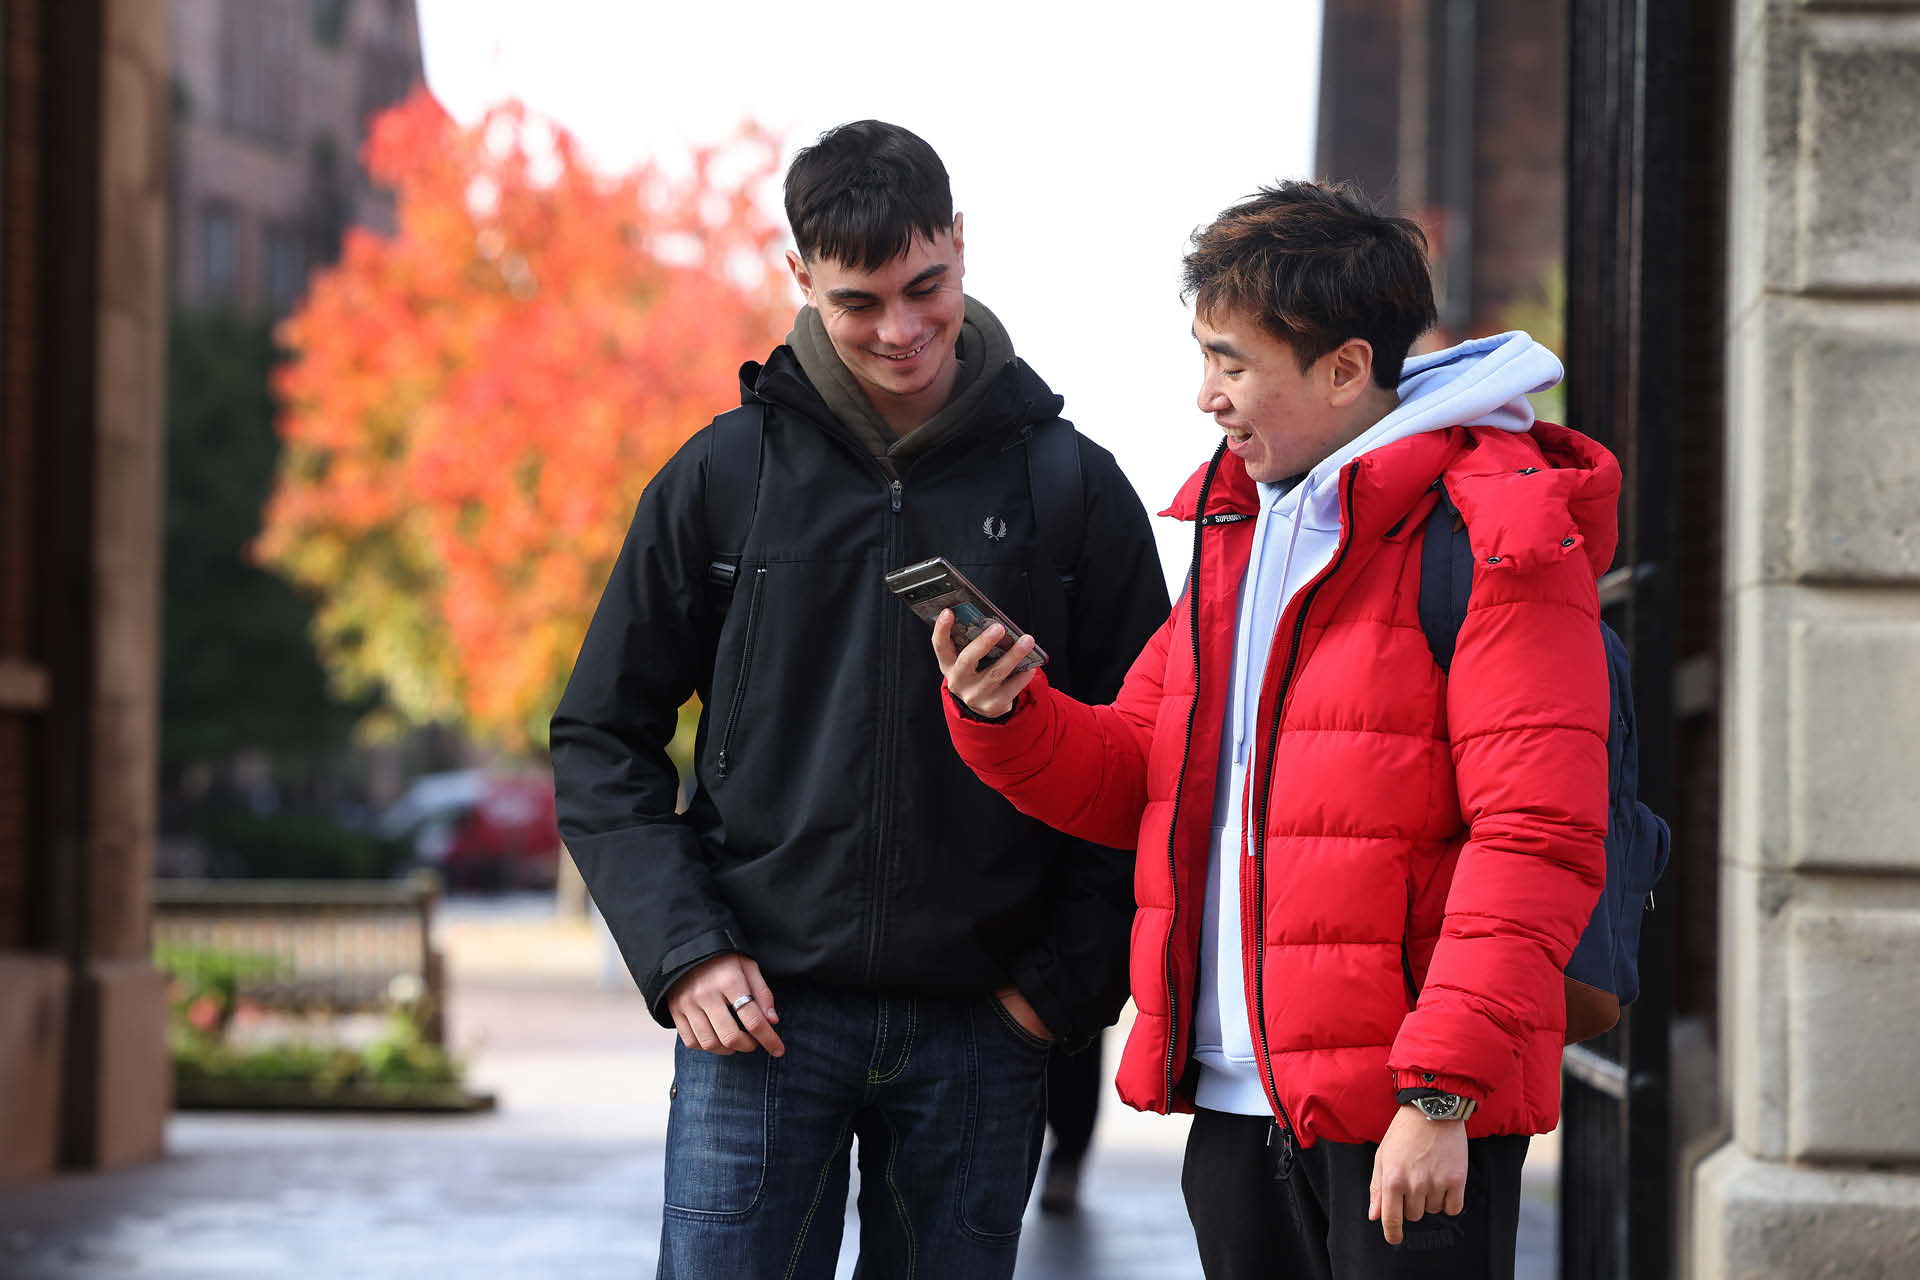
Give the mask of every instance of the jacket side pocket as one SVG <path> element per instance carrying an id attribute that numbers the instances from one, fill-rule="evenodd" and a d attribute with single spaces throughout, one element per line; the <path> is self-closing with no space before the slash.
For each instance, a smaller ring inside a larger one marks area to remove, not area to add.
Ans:
<path id="1" fill-rule="evenodd" d="M 734 761 L 732 747 L 750 677 L 762 606 L 767 569 L 763 566 L 755 569 L 749 600 L 745 634 L 740 665 L 730 699 L 716 760 L 716 770 L 719 778 L 726 779 Z"/>

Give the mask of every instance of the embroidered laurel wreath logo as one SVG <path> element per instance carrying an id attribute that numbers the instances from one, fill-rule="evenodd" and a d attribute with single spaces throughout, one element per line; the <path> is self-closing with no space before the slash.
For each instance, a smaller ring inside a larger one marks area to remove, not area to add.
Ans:
<path id="1" fill-rule="evenodd" d="M 983 522 L 982 530 L 986 537 L 996 541 L 1004 539 L 1008 532 L 1008 526 L 1004 519 L 990 514 Z"/>

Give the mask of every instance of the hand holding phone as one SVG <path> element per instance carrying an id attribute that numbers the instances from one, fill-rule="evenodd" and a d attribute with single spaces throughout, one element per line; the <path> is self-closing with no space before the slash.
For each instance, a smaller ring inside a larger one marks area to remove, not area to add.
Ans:
<path id="1" fill-rule="evenodd" d="M 953 612 L 944 610 L 935 621 L 933 640 L 935 655 L 950 692 L 971 712 L 981 719 L 996 720 L 1008 714 L 1021 691 L 1031 682 L 1040 667 L 1027 661 L 1036 645 L 1031 636 L 1019 636 L 1010 646 L 1004 643 L 1007 634 L 996 621 L 964 648 L 958 644 Z"/>
<path id="2" fill-rule="evenodd" d="M 885 584 L 929 624 L 935 624 L 943 611 L 953 612 L 952 632 L 956 647 L 970 645 L 996 623 L 1008 643 L 1019 638 L 1024 633 L 945 557 L 936 557 L 886 573 Z M 1047 663 L 1048 655 L 1035 642 L 1015 670 L 1034 668 Z M 1005 643 L 994 643 L 982 654 L 980 665 L 982 670 L 998 661 L 1008 649 Z"/>
<path id="3" fill-rule="evenodd" d="M 887 574 L 886 584 L 934 627 L 933 649 L 950 691 L 977 715 L 990 719 L 1005 714 L 1047 656 L 1030 635 L 1025 635 L 951 564 L 938 557 Z"/>

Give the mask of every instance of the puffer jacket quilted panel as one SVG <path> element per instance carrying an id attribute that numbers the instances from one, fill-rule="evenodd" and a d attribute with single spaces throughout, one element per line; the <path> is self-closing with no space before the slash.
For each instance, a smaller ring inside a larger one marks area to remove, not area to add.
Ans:
<path id="1" fill-rule="evenodd" d="M 1564 966 L 1599 890 L 1605 817 L 1607 696 L 1594 582 L 1613 554 L 1619 469 L 1606 450 L 1568 430 L 1540 423 L 1527 435 L 1459 428 L 1422 434 L 1362 456 L 1341 472 L 1341 550 L 1283 613 L 1265 677 L 1245 827 L 1262 833 L 1241 906 L 1248 1006 L 1275 1111 L 1304 1140 L 1378 1141 L 1392 1116 L 1397 1086 L 1430 1082 L 1481 1099 L 1470 1134 L 1545 1132 L 1557 1122 Z M 1094 841 L 1132 831 L 1138 847 L 1131 975 L 1138 1014 L 1116 1082 L 1125 1101 L 1146 1110 L 1182 1107 L 1215 769 L 1232 654 L 1235 602 L 1249 547 L 1255 492 L 1230 454 L 1188 484 L 1169 513 L 1195 520 L 1203 487 L 1210 522 L 1198 531 L 1196 574 L 1111 707 L 1085 708 L 1036 681 L 1004 725 L 949 718 L 956 744 L 975 771 L 1025 811 Z M 1417 619 L 1420 543 L 1436 477 L 1465 514 L 1479 565 L 1450 680 L 1433 664 Z"/>

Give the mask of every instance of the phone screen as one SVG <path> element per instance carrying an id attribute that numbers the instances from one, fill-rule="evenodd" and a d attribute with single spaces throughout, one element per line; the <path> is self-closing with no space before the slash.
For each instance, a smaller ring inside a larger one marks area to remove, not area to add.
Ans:
<path id="1" fill-rule="evenodd" d="M 885 583 L 931 626 L 944 608 L 954 611 L 953 635 L 957 649 L 966 647 L 996 621 L 1004 628 L 1007 641 L 1017 639 L 1022 630 L 942 556 L 887 573 Z M 1016 668 L 1017 672 L 1046 664 L 1048 657 L 1038 644 Z M 982 671 L 1006 653 L 1006 645 L 995 645 L 978 666 Z"/>

